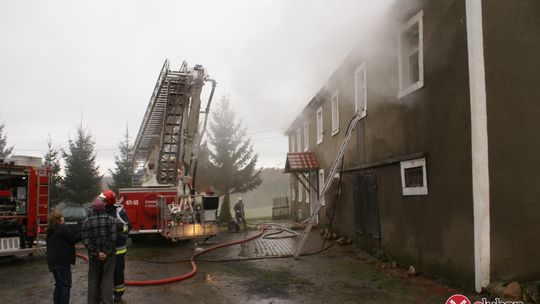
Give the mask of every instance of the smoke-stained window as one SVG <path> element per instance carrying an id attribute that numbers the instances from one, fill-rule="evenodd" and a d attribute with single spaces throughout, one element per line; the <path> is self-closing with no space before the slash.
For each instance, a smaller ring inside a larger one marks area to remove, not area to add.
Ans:
<path id="1" fill-rule="evenodd" d="M 332 121 L 332 136 L 333 136 L 339 132 L 339 92 L 336 90 L 332 97 L 331 103 Z"/>
<path id="2" fill-rule="evenodd" d="M 301 128 L 298 128 L 296 134 L 296 146 L 297 144 L 296 150 L 297 152 L 301 152 L 302 150 L 302 132 Z"/>
<path id="3" fill-rule="evenodd" d="M 423 63 L 423 11 L 420 11 L 407 22 L 403 26 L 398 33 L 399 71 L 399 97 L 402 97 L 422 87 L 424 82 Z"/>
<path id="4" fill-rule="evenodd" d="M 317 144 L 318 144 L 322 143 L 323 139 L 324 130 L 323 127 L 323 116 L 322 107 L 321 107 L 317 110 L 316 115 L 317 133 Z"/>
<path id="5" fill-rule="evenodd" d="M 304 123 L 303 127 L 304 129 L 304 151 L 308 151 L 309 147 L 309 127 L 307 119 Z"/>
<path id="6" fill-rule="evenodd" d="M 367 115 L 367 90 L 366 71 L 365 62 L 355 71 L 355 111 L 360 113 L 363 118 Z"/>

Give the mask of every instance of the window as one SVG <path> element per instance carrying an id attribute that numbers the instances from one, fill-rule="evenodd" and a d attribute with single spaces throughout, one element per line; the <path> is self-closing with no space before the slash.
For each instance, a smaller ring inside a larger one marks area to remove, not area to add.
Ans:
<path id="1" fill-rule="evenodd" d="M 289 138 L 289 152 L 294 152 L 294 135 L 290 135 Z"/>
<path id="2" fill-rule="evenodd" d="M 324 169 L 320 169 L 318 174 L 319 174 L 318 178 L 319 196 L 321 196 L 323 189 L 325 181 L 324 178 Z M 320 204 L 323 206 L 325 205 L 325 201 L 324 197 L 321 197 L 320 199 L 322 203 Z"/>
<path id="3" fill-rule="evenodd" d="M 296 133 L 296 152 L 301 152 L 302 150 L 302 130 L 299 128 Z"/>
<path id="4" fill-rule="evenodd" d="M 399 70 L 399 96 L 400 98 L 422 87 L 424 83 L 423 62 L 423 12 L 420 11 L 406 23 L 400 30 L 398 34 Z"/>
<path id="5" fill-rule="evenodd" d="M 364 62 L 355 72 L 355 112 L 360 112 L 361 116 L 364 117 L 367 115 L 367 91 L 366 70 Z"/>
<path id="6" fill-rule="evenodd" d="M 339 110 L 338 95 L 338 91 L 336 91 L 332 97 L 331 103 L 332 121 L 332 136 L 333 136 L 339 132 Z"/>
<path id="7" fill-rule="evenodd" d="M 305 190 L 305 202 L 308 203 L 310 202 L 310 197 L 311 187 L 308 182 L 308 189 Z M 309 176 L 311 173 L 308 174 L 308 178 L 309 180 Z"/>
<path id="8" fill-rule="evenodd" d="M 401 172 L 401 179 L 402 185 L 403 195 L 407 196 L 412 195 L 428 195 L 427 180 L 426 165 L 425 158 L 418 159 L 400 162 Z"/>
<path id="9" fill-rule="evenodd" d="M 296 192 L 294 185 L 294 181 L 291 181 L 290 188 L 290 193 L 291 191 L 290 198 L 291 196 L 291 201 L 295 201 L 296 200 L 295 197 L 296 197 L 295 194 L 295 190 Z"/>
<path id="10" fill-rule="evenodd" d="M 316 115 L 317 133 L 317 144 L 318 144 L 322 143 L 323 139 L 324 130 L 323 127 L 323 118 L 322 107 L 321 107 L 317 110 Z"/>
<path id="11" fill-rule="evenodd" d="M 303 187 L 301 182 L 300 181 L 296 182 L 298 183 L 298 200 L 300 203 L 303 199 L 301 198 L 304 197 L 303 192 Z"/>
<path id="12" fill-rule="evenodd" d="M 308 151 L 309 147 L 309 134 L 308 121 L 305 121 L 304 124 L 303 129 L 304 127 L 304 151 Z"/>

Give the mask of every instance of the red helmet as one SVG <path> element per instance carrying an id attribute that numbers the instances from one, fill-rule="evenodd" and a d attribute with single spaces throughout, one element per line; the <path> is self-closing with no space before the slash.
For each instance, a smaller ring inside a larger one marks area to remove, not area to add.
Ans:
<path id="1" fill-rule="evenodd" d="M 114 192 L 111 190 L 104 190 L 99 196 L 106 204 L 110 206 L 115 204 L 116 202 L 116 200 Z"/>

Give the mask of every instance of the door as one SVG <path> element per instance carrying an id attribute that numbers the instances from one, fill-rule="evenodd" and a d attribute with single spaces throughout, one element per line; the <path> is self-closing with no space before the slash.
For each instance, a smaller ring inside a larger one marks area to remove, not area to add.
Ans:
<path id="1" fill-rule="evenodd" d="M 372 252 L 380 247 L 380 233 L 379 210 L 377 195 L 377 179 L 375 171 L 358 173 L 353 184 L 353 194 L 355 213 L 355 225 L 357 240 L 357 242 L 361 248 L 369 252 Z"/>

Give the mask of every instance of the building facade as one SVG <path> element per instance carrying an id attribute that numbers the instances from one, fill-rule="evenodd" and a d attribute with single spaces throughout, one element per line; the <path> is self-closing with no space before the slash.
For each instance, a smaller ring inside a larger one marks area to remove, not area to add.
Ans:
<path id="1" fill-rule="evenodd" d="M 335 158 L 350 119 L 358 112 L 364 117 L 356 127 L 356 136 L 347 146 L 339 181 L 325 197 L 325 204 L 319 215 L 319 224 L 333 226 L 336 231 L 353 239 L 359 247 L 369 251 L 381 251 L 402 266 L 412 265 L 421 272 L 479 291 L 492 281 L 503 280 L 527 281 L 540 278 L 540 237 L 540 191 L 536 185 L 540 180 L 540 122 L 537 118 L 540 114 L 540 64 L 538 60 L 540 45 L 540 1 L 429 0 L 399 3 L 388 16 L 388 25 L 352 51 L 287 130 L 290 152 L 313 152 L 320 168 L 306 173 L 314 185 L 320 184 Z M 304 186 L 291 174 L 291 196 L 297 220 L 306 219 L 317 198 L 317 190 Z"/>

